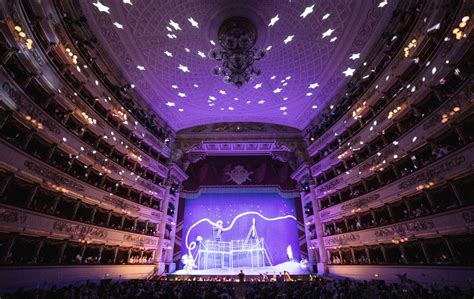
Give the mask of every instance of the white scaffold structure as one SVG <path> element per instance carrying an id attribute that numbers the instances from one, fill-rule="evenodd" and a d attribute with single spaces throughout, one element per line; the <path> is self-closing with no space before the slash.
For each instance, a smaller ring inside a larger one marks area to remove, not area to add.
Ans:
<path id="1" fill-rule="evenodd" d="M 255 219 L 253 219 L 253 223 L 245 240 L 233 240 L 226 242 L 222 240 L 222 222 L 219 220 L 213 228 L 213 232 L 214 240 L 200 241 L 195 259 L 198 270 L 219 269 L 225 269 L 231 271 L 236 268 L 245 268 L 247 267 L 252 269 L 256 268 L 272 266 L 272 263 L 265 247 L 264 239 L 258 237 L 255 224 Z"/>

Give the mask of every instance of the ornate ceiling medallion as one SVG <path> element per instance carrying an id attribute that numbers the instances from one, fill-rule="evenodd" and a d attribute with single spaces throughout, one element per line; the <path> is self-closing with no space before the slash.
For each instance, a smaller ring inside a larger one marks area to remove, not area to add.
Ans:
<path id="1" fill-rule="evenodd" d="M 224 82 L 232 84 L 239 88 L 245 83 L 249 82 L 253 77 L 261 75 L 261 70 L 253 66 L 254 62 L 264 58 L 267 53 L 265 49 L 257 49 L 253 48 L 257 39 L 257 31 L 255 25 L 248 19 L 240 17 L 233 17 L 225 21 L 220 27 L 218 33 L 218 40 L 223 50 L 216 48 L 212 49 L 209 53 L 209 58 L 222 62 L 221 66 L 216 66 L 212 72 L 215 75 L 222 75 Z"/>

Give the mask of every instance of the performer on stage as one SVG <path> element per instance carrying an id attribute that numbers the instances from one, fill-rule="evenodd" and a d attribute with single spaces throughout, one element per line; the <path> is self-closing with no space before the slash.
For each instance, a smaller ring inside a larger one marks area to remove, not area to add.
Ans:
<path id="1" fill-rule="evenodd" d="M 240 270 L 240 273 L 238 275 L 239 282 L 244 282 L 245 274 L 244 275 L 243 270 Z"/>
<path id="2" fill-rule="evenodd" d="M 222 232 L 223 224 L 222 220 L 219 220 L 215 223 L 217 224 L 213 226 L 213 231 L 214 241 L 221 241 L 222 237 Z"/>

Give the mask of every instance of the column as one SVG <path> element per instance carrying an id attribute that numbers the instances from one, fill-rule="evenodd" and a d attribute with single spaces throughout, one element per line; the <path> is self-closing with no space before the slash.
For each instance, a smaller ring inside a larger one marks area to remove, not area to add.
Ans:
<path id="1" fill-rule="evenodd" d="M 170 186 L 166 186 L 164 196 L 164 198 L 160 207 L 161 211 L 161 215 L 158 232 L 158 236 L 159 238 L 154 261 L 156 270 L 162 271 L 163 270 L 164 272 L 164 267 L 159 267 L 163 264 L 161 260 L 162 258 L 162 248 L 164 244 L 165 227 L 167 222 L 167 212 L 170 194 Z"/>
<path id="2" fill-rule="evenodd" d="M 17 237 L 17 236 L 15 233 L 8 241 L 7 245 L 6 243 L 5 251 L 4 249 L 5 255 L 1 257 L 0 258 L 2 263 L 6 263 L 9 262 L 8 259 L 11 255 L 11 251 L 16 241 Z"/>
<path id="3" fill-rule="evenodd" d="M 352 258 L 352 264 L 356 264 L 356 258 L 354 248 L 351 247 L 350 249 Z"/>
<path id="4" fill-rule="evenodd" d="M 372 263 L 371 260 L 370 252 L 368 248 L 369 247 L 365 247 L 365 251 L 367 259 L 368 264 L 371 264 Z"/>
<path id="5" fill-rule="evenodd" d="M 27 200 L 26 201 L 26 207 L 30 207 L 34 197 L 35 197 L 36 193 L 39 188 L 39 186 L 40 185 L 36 184 L 29 193 L 28 196 Z"/>
<path id="6" fill-rule="evenodd" d="M 390 218 L 390 222 L 393 223 L 394 221 L 393 212 L 390 206 L 391 205 L 387 205 L 385 206 L 386 208 Z"/>
<path id="7" fill-rule="evenodd" d="M 421 248 L 423 252 L 425 259 L 426 263 L 430 265 L 431 259 L 428 252 L 424 241 L 422 240 L 420 240 L 418 241 Z"/>
<path id="8" fill-rule="evenodd" d="M 92 211 L 90 219 L 90 223 L 92 223 L 93 225 L 95 218 L 94 220 L 95 216 L 95 215 L 97 211 L 97 206 L 94 206 L 93 210 Z"/>
<path id="9" fill-rule="evenodd" d="M 58 262 L 60 265 L 63 261 L 63 259 L 64 253 L 69 241 L 67 240 L 65 240 L 61 246 L 61 247 L 58 253 L 57 260 L 58 258 Z"/>
<path id="10" fill-rule="evenodd" d="M 45 240 L 46 239 L 42 238 L 37 242 L 39 243 L 35 244 L 33 258 L 33 263 L 36 264 L 38 263 L 38 259 L 40 251 L 43 246 Z"/>
<path id="11" fill-rule="evenodd" d="M 116 260 L 117 258 L 119 248 L 117 246 L 114 251 L 114 254 L 113 261 L 112 261 L 114 264 L 118 262 Z"/>
<path id="12" fill-rule="evenodd" d="M 382 245 L 380 245 L 380 248 L 384 259 L 384 263 L 387 264 L 388 262 L 386 251 L 384 246 Z"/>
<path id="13" fill-rule="evenodd" d="M 109 227 L 112 214 L 112 211 L 109 211 L 107 216 L 106 227 Z"/>
<path id="14" fill-rule="evenodd" d="M 459 190 L 452 182 L 449 182 L 448 184 L 453 193 L 455 194 L 457 202 L 461 207 L 463 204 L 463 199 Z"/>
<path id="15" fill-rule="evenodd" d="M 310 185 L 310 194 L 313 207 L 314 211 L 313 219 L 314 221 L 317 239 L 320 257 L 319 258 L 319 263 L 317 263 L 318 273 L 324 275 L 328 275 L 328 266 L 327 268 L 328 259 L 327 252 L 325 248 L 324 241 L 324 232 L 319 213 L 319 210 L 316 197 L 316 185 Z"/>
<path id="16" fill-rule="evenodd" d="M 458 258 L 456 253 L 449 239 L 445 236 L 442 237 L 450 253 L 453 263 L 458 263 Z"/>
<path id="17" fill-rule="evenodd" d="M 76 206 L 75 204 L 71 219 L 75 219 L 76 215 L 81 203 L 82 202 L 78 200 L 76 203 Z"/>

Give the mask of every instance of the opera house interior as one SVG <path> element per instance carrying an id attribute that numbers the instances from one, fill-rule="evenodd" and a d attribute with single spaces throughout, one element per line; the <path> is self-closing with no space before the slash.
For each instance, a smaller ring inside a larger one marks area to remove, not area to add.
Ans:
<path id="1" fill-rule="evenodd" d="M 474 297 L 474 107 L 473 86 L 474 52 L 472 40 L 474 1 L 466 0 L 98 0 L 2 0 L 0 10 L 0 298 L 468 298 Z"/>

